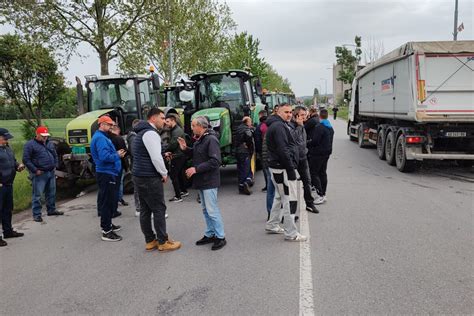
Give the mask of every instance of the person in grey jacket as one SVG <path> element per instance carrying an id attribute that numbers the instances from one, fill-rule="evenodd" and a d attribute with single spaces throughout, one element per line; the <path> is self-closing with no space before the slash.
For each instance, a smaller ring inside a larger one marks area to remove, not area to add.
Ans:
<path id="1" fill-rule="evenodd" d="M 6 128 L 0 128 L 0 213 L 2 225 L 0 231 L 0 247 L 7 246 L 7 242 L 2 239 L 10 238 L 21 237 L 25 234 L 13 230 L 12 224 L 13 196 L 13 184 L 17 171 L 21 171 L 25 168 L 23 164 L 19 164 L 16 160 L 13 152 L 7 141 L 13 137 Z M 3 238 L 1 237 L 3 232 Z"/>
<path id="2" fill-rule="evenodd" d="M 217 195 L 220 184 L 220 176 L 221 154 L 219 141 L 214 131 L 209 128 L 208 120 L 203 116 L 198 116 L 192 120 L 191 127 L 197 138 L 192 148 L 188 147 L 184 138 L 178 138 L 181 150 L 193 158 L 192 166 L 186 170 L 186 176 L 193 179 L 193 187 L 199 191 L 200 200 L 207 227 L 203 237 L 195 243 L 197 245 L 203 245 L 213 243 L 212 250 L 216 250 L 220 249 L 226 245 L 224 226 L 220 210 L 217 201 Z"/>

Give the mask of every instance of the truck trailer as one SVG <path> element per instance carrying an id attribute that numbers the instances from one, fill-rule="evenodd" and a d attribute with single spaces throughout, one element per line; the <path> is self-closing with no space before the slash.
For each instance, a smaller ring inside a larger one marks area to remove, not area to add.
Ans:
<path id="1" fill-rule="evenodd" d="M 424 160 L 456 160 L 459 164 L 473 166 L 474 156 L 474 41 L 439 41 L 435 42 L 409 42 L 405 44 L 358 71 L 352 85 L 347 132 L 351 140 L 357 141 L 360 147 L 376 147 L 379 158 L 396 167 L 401 172 L 413 171 Z"/>

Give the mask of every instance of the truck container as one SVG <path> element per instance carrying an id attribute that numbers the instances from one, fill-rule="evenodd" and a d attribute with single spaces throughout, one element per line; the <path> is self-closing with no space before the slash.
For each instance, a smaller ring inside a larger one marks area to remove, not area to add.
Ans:
<path id="1" fill-rule="evenodd" d="M 440 41 L 436 42 L 410 42 L 405 44 L 358 71 L 352 85 L 347 132 L 351 140 L 357 141 L 360 147 L 376 147 L 379 158 L 396 167 L 403 172 L 413 171 L 422 161 L 431 159 L 444 160 L 452 159 L 463 165 L 473 165 L 474 158 L 474 41 Z"/>

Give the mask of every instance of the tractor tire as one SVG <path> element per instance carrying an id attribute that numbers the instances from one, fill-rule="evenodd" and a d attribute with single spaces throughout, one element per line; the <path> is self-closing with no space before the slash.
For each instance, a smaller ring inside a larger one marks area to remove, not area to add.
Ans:
<path id="1" fill-rule="evenodd" d="M 387 135 L 385 143 L 385 152 L 386 162 L 390 165 L 395 165 L 395 150 L 396 144 L 395 133 L 391 130 Z"/>
<path id="2" fill-rule="evenodd" d="M 378 134 L 377 135 L 377 152 L 379 159 L 384 160 L 386 159 L 385 152 L 385 134 L 383 130 L 380 130 Z"/>
<path id="3" fill-rule="evenodd" d="M 395 160 L 397 169 L 401 172 L 411 172 L 415 170 L 417 164 L 416 160 L 407 160 L 406 157 L 406 145 L 403 134 L 401 134 L 398 138 L 396 143 L 395 152 Z"/>

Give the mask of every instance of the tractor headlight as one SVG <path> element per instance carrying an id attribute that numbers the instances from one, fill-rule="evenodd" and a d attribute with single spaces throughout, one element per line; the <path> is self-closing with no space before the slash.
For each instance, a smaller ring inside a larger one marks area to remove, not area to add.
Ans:
<path id="1" fill-rule="evenodd" d="M 76 138 L 70 138 L 69 141 L 71 144 L 77 144 L 78 142 Z"/>
<path id="2" fill-rule="evenodd" d="M 79 138 L 79 143 L 87 143 L 88 139 L 86 138 Z"/>
<path id="3" fill-rule="evenodd" d="M 220 120 L 213 120 L 215 121 L 210 121 L 210 125 L 212 128 L 216 128 L 220 126 Z"/>

